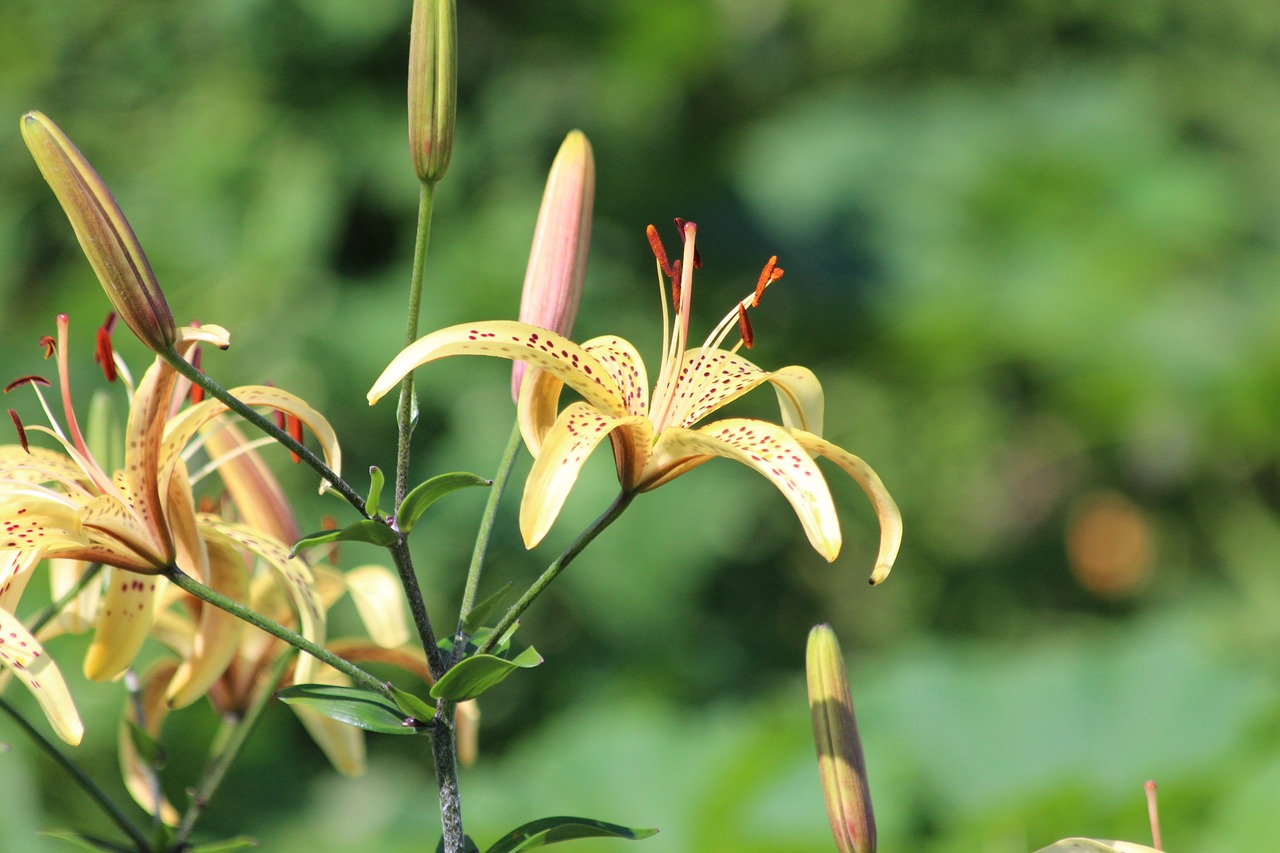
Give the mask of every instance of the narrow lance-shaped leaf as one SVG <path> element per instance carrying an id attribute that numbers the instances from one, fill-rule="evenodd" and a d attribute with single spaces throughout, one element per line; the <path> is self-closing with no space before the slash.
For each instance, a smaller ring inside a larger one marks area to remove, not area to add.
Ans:
<path id="1" fill-rule="evenodd" d="M 379 510 L 381 492 L 385 481 L 385 477 L 379 468 L 375 466 L 370 466 L 370 473 L 371 484 L 366 502 L 366 511 L 370 517 L 376 518 Z"/>
<path id="2" fill-rule="evenodd" d="M 317 684 L 301 684 L 288 687 L 277 692 L 276 697 L 285 703 L 298 705 L 309 708 L 329 718 L 369 731 L 387 734 L 408 735 L 420 733 L 421 729 L 409 723 L 404 712 L 377 694 L 360 688 Z"/>
<path id="3" fill-rule="evenodd" d="M 295 557 L 301 549 L 337 541 L 352 541 L 363 542 L 385 547 L 393 545 L 397 539 L 396 532 L 383 523 L 370 519 L 363 519 L 339 530 L 321 531 L 304 536 L 295 543 L 289 552 L 289 558 Z"/>
<path id="4" fill-rule="evenodd" d="M 474 636 L 487 619 L 502 602 L 512 587 L 509 581 L 493 594 L 487 597 L 473 607 L 464 620 L 463 631 L 470 636 Z"/>
<path id="5" fill-rule="evenodd" d="M 492 481 L 471 473 L 455 472 L 435 476 L 414 487 L 405 497 L 397 512 L 397 525 L 404 534 L 410 532 L 420 517 L 435 501 L 452 492 L 463 488 L 475 486 L 492 486 Z"/>
<path id="6" fill-rule="evenodd" d="M 655 835 L 659 830 L 648 828 L 632 828 L 587 818 L 556 816 L 532 821 L 513 830 L 488 849 L 485 853 L 519 853 L 556 843 L 585 838 L 617 838 L 631 840 L 641 840 Z"/>
<path id="7" fill-rule="evenodd" d="M 543 658 L 533 647 L 529 647 L 513 659 L 508 660 L 491 655 L 476 655 L 464 659 L 447 671 L 431 689 L 432 698 L 459 701 L 476 698 L 488 689 L 504 680 L 513 672 L 518 669 L 535 667 L 543 662 Z"/>

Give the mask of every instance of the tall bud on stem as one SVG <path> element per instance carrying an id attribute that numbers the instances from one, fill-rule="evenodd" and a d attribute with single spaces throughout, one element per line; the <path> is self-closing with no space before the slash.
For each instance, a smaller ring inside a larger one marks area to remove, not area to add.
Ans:
<path id="1" fill-rule="evenodd" d="M 62 206 L 88 259 L 118 314 L 144 344 L 157 353 L 169 352 L 177 338 L 173 317 L 148 261 L 135 235 L 105 184 L 80 152 L 60 129 L 41 112 L 29 112 L 21 118 L 22 135 L 42 174 Z"/>
<path id="2" fill-rule="evenodd" d="M 443 177 L 449 165 L 454 133 L 456 105 L 456 0 L 415 0 L 412 17 L 408 83 L 409 142 L 414 170 L 421 181 L 433 184 Z"/>
<path id="3" fill-rule="evenodd" d="M 831 627 L 825 624 L 813 627 L 809 636 L 806 663 L 808 690 L 821 781 L 829 818 L 836 844 L 841 853 L 874 853 L 876 846 L 876 831 L 864 760 L 843 660 L 838 641 Z"/>
<path id="4" fill-rule="evenodd" d="M 594 198 L 595 168 L 591 145 L 582 131 L 574 130 L 566 136 L 551 167 L 541 203 L 524 283 L 519 320 L 567 336 L 571 333 L 580 302 L 587 261 Z M 521 361 L 513 366 L 513 397 L 517 397 L 526 366 Z"/>

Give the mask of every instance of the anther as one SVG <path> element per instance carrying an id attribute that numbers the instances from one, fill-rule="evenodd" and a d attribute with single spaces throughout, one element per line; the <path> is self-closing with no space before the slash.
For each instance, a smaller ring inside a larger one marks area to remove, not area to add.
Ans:
<path id="1" fill-rule="evenodd" d="M 45 335 L 40 338 L 39 344 L 44 350 L 44 357 L 46 360 L 54 356 L 57 348 L 56 341 L 52 336 Z"/>
<path id="2" fill-rule="evenodd" d="M 27 375 L 16 379 L 10 382 L 4 389 L 4 393 L 8 393 L 14 389 L 28 384 L 46 387 L 51 387 L 51 383 L 46 379 L 37 375 Z"/>
<path id="3" fill-rule="evenodd" d="M 25 430 L 18 414 L 15 410 L 10 408 L 8 412 L 16 430 L 20 444 L 24 451 L 30 453 L 28 442 Z"/>
<path id="4" fill-rule="evenodd" d="M 285 419 L 287 432 L 295 441 L 301 444 L 303 437 L 301 421 L 292 414 L 288 414 Z M 291 452 L 291 458 L 294 463 L 300 462 L 300 456 L 296 453 Z"/>
<path id="5" fill-rule="evenodd" d="M 97 329 L 94 361 L 101 366 L 104 376 L 108 382 L 114 382 L 117 377 L 117 373 L 111 339 L 112 313 L 104 324 Z"/>
<path id="6" fill-rule="evenodd" d="M 738 303 L 738 323 L 741 336 L 744 345 L 749 349 L 753 348 L 754 336 L 753 332 L 745 307 L 740 303 Z"/>
<path id="7" fill-rule="evenodd" d="M 766 288 L 775 280 L 774 271 L 778 271 L 778 278 L 781 274 L 781 270 L 776 267 L 777 259 L 777 255 L 771 257 L 762 270 L 757 282 L 753 299 L 752 300 L 752 307 L 757 307 Z"/>
<path id="8" fill-rule="evenodd" d="M 672 302 L 678 312 L 681 301 L 682 260 L 677 259 L 673 264 L 671 274 Z"/>
<path id="9" fill-rule="evenodd" d="M 191 404 L 194 405 L 201 403 L 205 397 L 205 392 L 203 387 L 197 384 L 193 383 L 190 390 L 189 397 Z M 192 349 L 191 358 L 191 365 L 199 372 L 201 372 L 202 351 L 198 345 Z"/>
<path id="10" fill-rule="evenodd" d="M 649 243 L 663 273 L 669 277 L 674 277 L 673 271 L 668 259 L 667 254 L 655 227 L 651 224 L 646 227 L 646 235 Z"/>

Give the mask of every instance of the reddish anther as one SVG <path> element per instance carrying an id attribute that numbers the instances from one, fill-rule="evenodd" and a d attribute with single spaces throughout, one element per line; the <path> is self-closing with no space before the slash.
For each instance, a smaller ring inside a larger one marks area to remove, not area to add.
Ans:
<path id="1" fill-rule="evenodd" d="M 24 451 L 30 452 L 26 433 L 20 418 L 18 414 L 15 410 L 10 408 L 8 412 L 16 430 L 20 444 Z"/>
<path id="2" fill-rule="evenodd" d="M 667 254 L 655 227 L 651 224 L 646 227 L 646 235 L 649 243 L 663 273 L 669 277 L 673 276 L 672 268 L 669 262 Z"/>
<path id="3" fill-rule="evenodd" d="M 111 340 L 110 316 L 108 322 L 97 329 L 94 361 L 101 366 L 104 376 L 108 382 L 114 382 L 117 377 L 117 371 L 114 359 L 114 352 Z"/>
<path id="4" fill-rule="evenodd" d="M 45 335 L 40 338 L 39 344 L 44 350 L 44 359 L 52 358 L 56 352 L 57 347 L 55 338 L 51 336 Z"/>
<path id="5" fill-rule="evenodd" d="M 738 320 L 739 328 L 742 340 L 745 346 L 749 349 L 753 347 L 754 335 L 745 307 L 740 303 L 738 305 Z"/>
<path id="6" fill-rule="evenodd" d="M 303 436 L 302 429 L 302 422 L 297 418 L 291 414 L 286 416 L 286 429 L 291 438 L 301 444 Z M 291 453 L 291 458 L 294 463 L 300 462 L 300 456 L 295 453 Z"/>
<path id="7" fill-rule="evenodd" d="M 4 393 L 8 393 L 14 389 L 28 384 L 46 387 L 51 387 L 51 383 L 46 379 L 37 375 L 27 375 L 16 379 L 10 382 L 4 389 Z"/>
<path id="8" fill-rule="evenodd" d="M 671 273 L 672 299 L 673 305 L 678 312 L 681 302 L 681 296 L 682 264 L 682 260 L 677 259 L 673 264 Z"/>
<path id="9" fill-rule="evenodd" d="M 192 405 L 198 404 L 204 400 L 205 396 L 204 388 L 196 384 L 192 384 L 189 395 L 189 398 Z M 197 371 L 201 371 L 201 349 L 197 346 L 193 348 L 191 355 L 191 364 Z"/>
<path id="10" fill-rule="evenodd" d="M 757 307 L 765 290 L 775 279 L 773 274 L 776 269 L 777 255 L 771 257 L 762 270 L 757 282 L 754 296 L 752 302 L 752 307 Z M 779 276 L 781 272 L 779 269 Z"/>

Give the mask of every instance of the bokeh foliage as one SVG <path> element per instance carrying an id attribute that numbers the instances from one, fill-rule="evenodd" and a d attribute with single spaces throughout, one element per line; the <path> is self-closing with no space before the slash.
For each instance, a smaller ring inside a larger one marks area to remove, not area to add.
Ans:
<path id="1" fill-rule="evenodd" d="M 1280 837 L 1276 648 L 1280 648 L 1280 245 L 1280 7 L 1256 0 L 1089 3 L 730 0 L 461 2 L 459 131 L 450 173 L 440 187 L 428 271 L 425 327 L 514 315 L 544 172 L 564 132 L 580 126 L 593 141 L 598 167 L 595 237 L 578 333 L 620 332 L 651 353 L 660 343 L 654 280 L 642 226 L 678 215 L 698 221 L 705 264 L 694 309 L 706 325 L 747 288 L 770 253 L 789 271 L 755 317 L 759 363 L 811 365 L 828 391 L 827 436 L 869 459 L 899 500 L 908 530 L 898 569 L 884 588 L 864 588 L 874 546 L 873 519 L 856 487 L 839 484 L 846 549 L 833 567 L 811 553 L 782 498 L 745 469 L 717 463 L 639 500 L 528 617 L 522 633 L 549 661 L 485 696 L 482 765 L 462 779 L 467 830 L 483 841 L 542 813 L 580 813 L 665 830 L 646 850 L 829 850 L 799 670 L 808 626 L 830 620 L 846 644 L 884 849 L 1026 851 L 1075 833 L 1145 840 L 1141 781 L 1159 779 L 1169 849 L 1261 852 Z M 71 314 L 85 364 L 106 302 L 17 135 L 17 116 L 38 107 L 65 128 L 109 183 L 138 234 L 178 316 L 229 326 L 235 346 L 204 363 L 223 384 L 270 380 L 305 396 L 335 420 L 353 471 L 391 463 L 392 405 L 367 410 L 363 392 L 401 340 L 416 190 L 403 138 L 409 2 L 15 0 L 0 15 L 0 113 L 14 121 L 0 148 L 0 355 L 12 376 L 44 369 L 34 343 L 61 310 Z M 329 775 L 284 714 L 273 714 L 245 762 L 208 823 L 261 836 L 269 849 L 352 850 L 371 832 L 382 850 L 426 850 L 437 832 L 424 756 L 376 743 L 371 777 L 356 783 Z M 506 365 L 459 359 L 422 370 L 417 471 L 492 470 L 512 420 Z M 84 822 L 51 769 L 17 742 L 0 760 L 4 790 L 19 792 L 0 817 L 0 847 L 39 850 L 31 828 Z M 489 580 L 527 580 L 612 497 L 613 475 L 604 456 L 589 467 L 546 547 L 525 555 L 509 513 L 496 538 Z M 420 531 L 420 561 L 434 614 L 455 602 L 481 497 L 463 496 L 435 509 Z M 113 719 L 116 688 L 73 684 L 89 718 Z M 85 762 L 109 776 L 113 726 L 90 726 Z M 283 465 L 310 523 L 339 506 L 310 500 L 307 475 Z M 203 732 L 211 725 L 196 709 L 173 718 Z"/>

